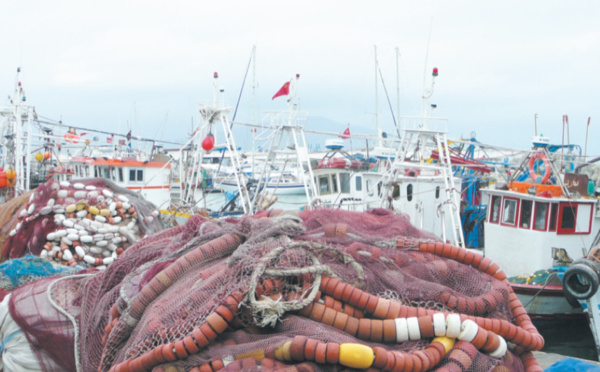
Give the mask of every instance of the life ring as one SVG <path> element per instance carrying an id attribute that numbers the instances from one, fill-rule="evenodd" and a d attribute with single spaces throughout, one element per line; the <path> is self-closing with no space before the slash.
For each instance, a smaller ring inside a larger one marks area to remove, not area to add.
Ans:
<path id="1" fill-rule="evenodd" d="M 597 264 L 590 260 L 583 258 L 575 261 L 567 270 L 563 276 L 563 291 L 568 295 L 573 297 L 578 300 L 585 300 L 591 298 L 598 290 L 600 279 L 600 270 Z"/>
<path id="2" fill-rule="evenodd" d="M 421 173 L 419 168 L 406 168 L 404 171 L 404 176 L 415 177 L 419 176 L 420 174 Z"/>
<path id="3" fill-rule="evenodd" d="M 536 152 L 530 157 L 528 165 L 530 178 L 535 182 L 538 183 L 538 177 L 539 177 L 535 171 L 535 162 L 538 158 L 543 161 L 544 167 L 543 175 L 540 183 L 545 184 L 550 177 L 551 173 L 549 162 L 545 154 L 540 152 Z"/>

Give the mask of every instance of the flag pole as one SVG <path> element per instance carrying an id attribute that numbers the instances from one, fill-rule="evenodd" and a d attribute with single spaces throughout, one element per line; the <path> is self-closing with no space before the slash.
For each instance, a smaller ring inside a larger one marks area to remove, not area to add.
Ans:
<path id="1" fill-rule="evenodd" d="M 588 119 L 586 129 L 585 145 L 584 156 L 584 161 L 587 161 L 587 151 L 588 135 L 589 127 L 591 119 L 591 117 L 588 117 Z"/>
<path id="2" fill-rule="evenodd" d="M 350 151 L 352 154 L 352 140 L 351 136 L 349 136 L 350 144 Z M 349 129 L 349 125 L 350 125 L 348 122 L 348 131 Z"/>

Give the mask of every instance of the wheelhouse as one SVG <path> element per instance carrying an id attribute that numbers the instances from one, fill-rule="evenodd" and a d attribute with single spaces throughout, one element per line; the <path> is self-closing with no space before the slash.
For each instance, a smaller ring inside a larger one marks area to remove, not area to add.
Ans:
<path id="1" fill-rule="evenodd" d="M 591 235 L 595 201 L 573 200 L 562 198 L 542 198 L 523 194 L 516 196 L 512 195 L 490 194 L 489 209 L 486 221 L 491 224 L 497 224 L 518 229 L 545 232 L 554 232 L 558 235 Z"/>

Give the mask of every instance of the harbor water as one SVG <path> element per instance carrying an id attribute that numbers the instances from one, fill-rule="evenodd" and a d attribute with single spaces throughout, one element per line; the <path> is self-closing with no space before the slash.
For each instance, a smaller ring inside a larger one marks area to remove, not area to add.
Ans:
<path id="1" fill-rule="evenodd" d="M 536 327 L 545 340 L 544 352 L 558 354 L 583 359 L 595 361 L 599 360 L 595 347 L 594 340 L 586 318 L 581 319 L 557 320 L 534 320 L 533 322 Z"/>

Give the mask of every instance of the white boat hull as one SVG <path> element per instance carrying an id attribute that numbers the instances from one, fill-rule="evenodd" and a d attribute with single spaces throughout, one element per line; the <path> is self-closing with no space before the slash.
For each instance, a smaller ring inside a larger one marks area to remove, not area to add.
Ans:
<path id="1" fill-rule="evenodd" d="M 286 184 L 274 185 L 267 185 L 266 188 L 267 191 L 276 195 L 300 195 L 305 194 L 305 189 L 303 183 L 284 183 Z M 238 190 L 237 185 L 238 184 L 226 182 L 222 182 L 219 186 L 223 191 L 228 192 L 235 192 Z"/>

